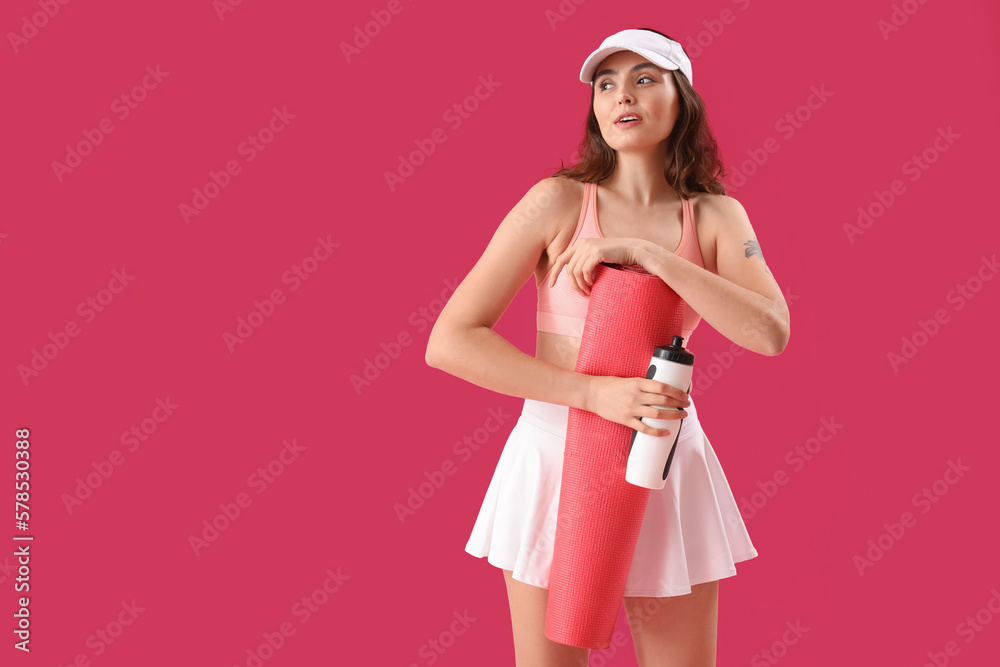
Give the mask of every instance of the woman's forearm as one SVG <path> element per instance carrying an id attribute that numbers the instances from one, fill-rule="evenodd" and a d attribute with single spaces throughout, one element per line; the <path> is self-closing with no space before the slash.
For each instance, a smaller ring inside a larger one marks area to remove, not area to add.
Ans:
<path id="1" fill-rule="evenodd" d="M 783 298 L 780 304 L 760 294 L 736 284 L 660 247 L 649 245 L 649 258 L 645 263 L 645 268 L 662 279 L 692 308 L 717 331 L 728 339 L 749 350 L 770 356 L 780 354 L 788 340 L 788 310 Z"/>
<path id="2" fill-rule="evenodd" d="M 433 330 L 427 346 L 425 360 L 429 365 L 484 388 L 503 394 L 585 409 L 588 385 L 591 376 L 562 368 L 526 354 L 487 326 L 478 326 Z"/>

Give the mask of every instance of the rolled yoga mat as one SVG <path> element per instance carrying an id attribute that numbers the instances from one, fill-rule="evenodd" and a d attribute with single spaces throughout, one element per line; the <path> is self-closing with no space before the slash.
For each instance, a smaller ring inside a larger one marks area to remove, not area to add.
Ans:
<path id="1" fill-rule="evenodd" d="M 598 649 L 609 648 L 650 492 L 625 480 L 628 452 L 633 428 L 607 420 L 592 412 L 571 407 L 569 411 L 544 634 L 553 641 L 577 647 Z M 672 335 L 682 335 L 683 313 L 680 297 L 663 280 L 641 268 L 599 263 L 596 267 L 575 371 L 593 375 L 612 375 L 620 377 L 645 377 L 654 348 L 672 341 Z"/>

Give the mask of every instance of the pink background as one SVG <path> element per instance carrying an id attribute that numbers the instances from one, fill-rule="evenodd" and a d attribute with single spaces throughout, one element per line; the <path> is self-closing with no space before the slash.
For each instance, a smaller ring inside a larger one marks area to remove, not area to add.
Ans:
<path id="1" fill-rule="evenodd" d="M 624 28 L 654 27 L 679 39 L 693 56 L 695 80 L 729 167 L 747 177 L 732 194 L 749 212 L 767 261 L 789 301 L 793 334 L 782 356 L 726 356 L 732 346 L 704 321 L 694 341 L 698 408 L 760 555 L 720 585 L 719 665 L 767 665 L 766 650 L 784 665 L 869 665 L 992 664 L 1000 650 L 995 431 L 996 317 L 1000 283 L 989 264 L 1000 246 L 991 194 L 996 170 L 1000 8 L 983 0 L 950 3 L 646 2 L 449 3 L 353 4 L 242 2 L 220 16 L 210 0 L 148 4 L 11 0 L 0 13 L 8 44 L 0 69 L 5 131 L 0 228 L 3 329 L 1 503 L 14 505 L 15 429 L 30 428 L 30 530 L 22 533 L 6 513 L 0 573 L 4 664 L 248 665 L 268 635 L 279 648 L 261 652 L 264 665 L 512 665 L 510 613 L 501 572 L 463 549 L 521 399 L 491 392 L 425 365 L 424 346 L 441 298 L 472 267 L 503 217 L 535 181 L 571 159 L 582 131 L 590 90 L 577 79 L 582 60 L 607 35 Z M 13 649 L 17 534 L 31 534 L 30 655 Z M 534 284 L 525 284 L 496 330 L 528 354 L 534 353 Z M 446 139 L 394 189 L 384 176 L 438 128 Z M 403 523 L 394 509 L 449 460 L 455 472 Z M 282 302 L 230 351 L 225 338 L 277 289 Z M 475 452 L 452 447 L 484 426 L 492 408 L 513 416 Z M 456 126 L 444 112 L 474 94 L 482 76 L 497 86 Z M 391 21 L 348 61 L 341 48 L 373 19 L 372 12 Z M 900 193 L 859 236 L 845 231 L 863 209 L 888 199 L 894 179 Z M 843 425 L 808 461 L 794 462 L 826 420 Z M 592 664 L 635 665 L 630 639 L 619 651 L 592 652 Z M 181 212 L 212 179 L 226 182 L 189 221 Z M 214 520 L 224 528 L 196 552 L 189 539 Z M 85 157 L 60 176 L 53 167 L 81 142 Z M 384 368 L 357 391 L 351 381 L 377 360 Z M 856 560 L 881 542 L 882 554 L 860 573 Z M 911 359 L 892 368 L 906 338 L 918 344 Z M 907 161 L 927 151 L 927 171 L 907 171 Z M 452 620 L 466 613 L 476 620 L 451 636 Z M 809 630 L 790 644 L 784 631 L 798 622 Z M 781 120 L 798 109 L 802 122 L 789 133 Z M 104 118 L 114 129 L 87 150 Z M 884 37 L 879 26 L 895 13 L 900 26 Z M 825 87 L 830 97 L 808 109 L 811 93 Z M 959 137 L 934 148 L 939 127 Z M 77 308 L 88 299 L 103 299 L 100 312 Z M 136 98 L 124 119 L 116 98 Z M 240 150 L 259 135 L 259 152 Z M 121 439 L 135 426 L 145 439 Z"/>

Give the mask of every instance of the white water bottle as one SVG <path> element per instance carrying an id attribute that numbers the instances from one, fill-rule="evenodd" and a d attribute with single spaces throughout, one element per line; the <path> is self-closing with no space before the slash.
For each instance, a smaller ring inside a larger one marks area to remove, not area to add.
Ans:
<path id="1" fill-rule="evenodd" d="M 667 420 L 642 417 L 641 422 L 658 429 L 667 428 L 672 432 L 664 436 L 651 436 L 633 429 L 627 463 L 625 479 L 631 484 L 655 490 L 663 488 L 684 420 Z M 694 355 L 683 347 L 684 337 L 674 335 L 670 346 L 656 346 L 646 377 L 677 387 L 686 388 L 686 393 L 690 394 Z M 683 409 L 666 406 L 653 406 L 661 409 L 678 410 Z"/>

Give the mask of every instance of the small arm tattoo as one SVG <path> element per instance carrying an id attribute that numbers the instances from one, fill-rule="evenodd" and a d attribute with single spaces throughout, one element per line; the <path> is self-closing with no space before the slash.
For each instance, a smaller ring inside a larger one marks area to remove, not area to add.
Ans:
<path id="1" fill-rule="evenodd" d="M 755 255 L 760 257 L 761 261 L 764 262 L 764 267 L 768 274 L 772 275 L 763 257 L 759 244 L 755 238 L 752 238 L 743 245 L 747 246 L 745 253 L 745 257 L 749 258 Z"/>

